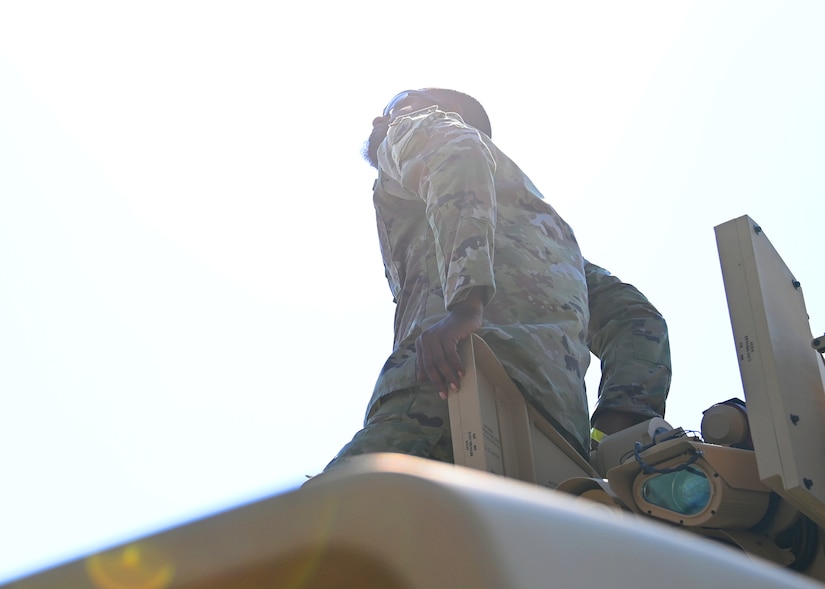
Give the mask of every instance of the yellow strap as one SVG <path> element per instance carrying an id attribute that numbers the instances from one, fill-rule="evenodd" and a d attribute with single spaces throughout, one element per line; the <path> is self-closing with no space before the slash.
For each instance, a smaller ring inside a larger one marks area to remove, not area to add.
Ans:
<path id="1" fill-rule="evenodd" d="M 590 433 L 591 440 L 596 441 L 594 442 L 599 443 L 608 435 L 593 426 Z"/>

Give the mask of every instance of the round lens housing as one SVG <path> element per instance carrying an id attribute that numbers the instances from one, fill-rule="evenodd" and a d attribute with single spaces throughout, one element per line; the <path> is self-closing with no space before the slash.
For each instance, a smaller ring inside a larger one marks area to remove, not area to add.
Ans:
<path id="1" fill-rule="evenodd" d="M 650 504 L 687 516 L 692 516 L 700 513 L 710 504 L 711 492 L 711 486 L 710 482 L 701 470 L 690 467 L 676 472 L 655 475 L 642 483 L 641 488 L 642 497 Z"/>

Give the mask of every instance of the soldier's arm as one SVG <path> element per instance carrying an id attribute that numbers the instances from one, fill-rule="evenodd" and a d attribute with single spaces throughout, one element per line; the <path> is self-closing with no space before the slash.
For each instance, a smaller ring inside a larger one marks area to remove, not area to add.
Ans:
<path id="1" fill-rule="evenodd" d="M 379 156 L 381 167 L 405 188 L 425 201 L 427 218 L 436 244 L 436 256 L 447 315 L 422 333 L 416 342 L 418 379 L 431 381 L 444 399 L 449 390 L 455 391 L 463 370 L 457 349 L 459 342 L 482 327 L 484 307 L 494 295 L 493 250 L 496 215 L 496 199 L 494 179 L 495 161 L 478 131 L 466 125 L 457 115 L 433 109 L 426 109 L 398 119 L 391 125 Z"/>
<path id="2" fill-rule="evenodd" d="M 588 290 L 590 314 L 588 341 L 591 351 L 600 359 L 602 375 L 599 390 L 599 400 L 591 421 L 593 426 L 607 434 L 613 433 L 655 416 L 663 416 L 671 379 L 671 361 L 667 326 L 664 318 L 645 296 L 634 287 L 621 281 L 602 268 L 586 261 L 585 267 Z"/>
<path id="3" fill-rule="evenodd" d="M 492 155 L 477 130 L 464 124 L 457 115 L 432 109 L 426 109 L 398 119 L 390 126 L 384 152 L 379 154 L 380 165 L 405 188 L 425 201 L 427 217 L 437 244 L 436 253 L 442 284 L 446 311 L 467 297 L 471 289 L 483 287 L 485 305 L 495 292 L 493 265 L 493 246 L 496 218 L 496 199 L 494 179 L 495 163 Z"/>

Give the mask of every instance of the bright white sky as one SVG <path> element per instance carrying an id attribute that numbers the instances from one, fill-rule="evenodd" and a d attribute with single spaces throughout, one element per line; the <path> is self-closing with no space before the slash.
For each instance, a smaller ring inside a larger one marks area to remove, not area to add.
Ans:
<path id="1" fill-rule="evenodd" d="M 110 3 L 7 0 L 0 4 L 0 402 L 0 581 L 169 525 L 294 487 L 320 470 L 359 427 L 379 368 L 390 351 L 393 307 L 378 253 L 370 191 L 374 175 L 358 153 L 386 99 L 406 88 L 444 85 L 478 96 L 490 113 L 496 142 L 515 159 L 575 229 L 585 256 L 642 289 L 668 318 L 675 373 L 667 417 L 672 424 L 698 430 L 704 408 L 742 393 L 712 227 L 746 213 L 758 221 L 804 287 L 814 333 L 825 332 L 825 282 L 821 262 L 825 182 L 825 3 L 815 1 L 599 2 L 447 2 L 160 2 Z M 598 369 L 588 378 L 595 397 Z"/>

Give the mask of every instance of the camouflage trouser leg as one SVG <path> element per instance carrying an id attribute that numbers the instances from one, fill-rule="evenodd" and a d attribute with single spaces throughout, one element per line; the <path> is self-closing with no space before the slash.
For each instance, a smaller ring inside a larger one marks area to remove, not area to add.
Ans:
<path id="1" fill-rule="evenodd" d="M 407 389 L 395 392 L 383 399 L 368 418 L 364 428 L 355 434 L 354 438 L 342 449 L 325 470 L 338 465 L 347 458 L 365 453 L 390 452 L 400 453 L 453 463 L 453 454 L 447 402 L 441 399 L 433 389 L 423 387 Z"/>

